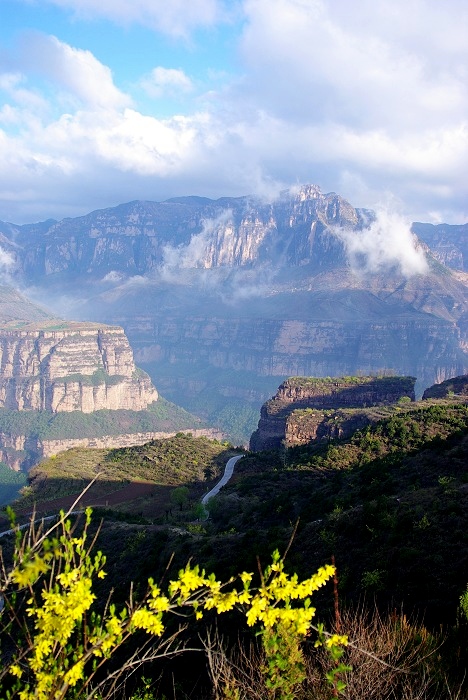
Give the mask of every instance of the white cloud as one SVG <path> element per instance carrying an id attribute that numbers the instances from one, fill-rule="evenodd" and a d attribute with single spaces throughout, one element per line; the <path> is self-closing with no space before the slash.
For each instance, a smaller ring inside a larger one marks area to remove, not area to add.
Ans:
<path id="1" fill-rule="evenodd" d="M 416 240 L 411 231 L 411 222 L 395 213 L 382 209 L 376 212 L 376 220 L 367 228 L 360 231 L 353 231 L 345 229 L 335 228 L 334 233 L 344 242 L 351 267 L 356 274 L 379 273 L 393 268 L 406 277 L 428 272 L 428 266 L 424 253 L 417 245 Z"/>
<path id="2" fill-rule="evenodd" d="M 36 91 L 24 87 L 28 80 L 24 74 L 17 72 L 0 73 L 0 90 L 14 105 L 7 103 L 4 104 L 0 111 L 0 122 L 8 122 L 12 124 L 17 125 L 24 120 L 28 123 L 34 120 L 38 115 L 49 111 L 47 100 Z"/>
<path id="3" fill-rule="evenodd" d="M 168 69 L 160 66 L 153 69 L 149 75 L 144 77 L 141 81 L 141 85 L 148 95 L 158 98 L 164 95 L 176 95 L 180 93 L 189 93 L 193 91 L 194 87 L 190 78 L 181 69 Z"/>
<path id="4" fill-rule="evenodd" d="M 4 249 L 0 245 L 0 284 L 11 284 L 11 274 L 15 266 L 15 260 L 13 255 L 8 251 Z"/>
<path id="5" fill-rule="evenodd" d="M 225 11 L 220 0 L 163 0 L 99 0 L 46 0 L 51 4 L 71 10 L 79 17 L 92 18 L 99 17 L 104 18 L 123 24 L 138 23 L 169 35 L 187 37 L 196 27 L 211 26 L 221 19 Z"/>
<path id="6" fill-rule="evenodd" d="M 0 247 L 0 270 L 2 273 L 9 270 L 13 267 L 15 261 L 13 257 L 9 251 L 7 251 Z"/>
<path id="7" fill-rule="evenodd" d="M 80 105 L 93 108 L 119 109 L 132 103 L 129 96 L 121 92 L 114 84 L 110 68 L 99 62 L 90 51 L 72 47 L 53 36 L 47 36 L 40 34 L 31 34 L 27 40 L 27 47 L 23 46 L 24 56 L 23 60 L 31 72 L 37 73 L 51 83 L 68 96 L 69 106 L 73 109 Z"/>
<path id="8" fill-rule="evenodd" d="M 468 152 L 467 129 L 468 99 L 468 6 L 461 0 L 441 4 L 432 0 L 384 0 L 378 3 L 365 0 L 349 3 L 327 0 L 245 0 L 247 18 L 241 46 L 246 76 L 236 94 L 241 109 L 264 114 L 274 127 L 270 151 L 284 174 L 291 170 L 287 162 L 296 164 L 296 177 L 304 179 L 305 163 L 309 162 L 310 178 L 336 190 L 344 175 L 353 173 L 365 183 L 366 190 L 391 188 L 417 210 L 428 206 L 437 182 L 447 184 L 454 209 L 466 199 Z M 251 119 L 250 132 L 259 135 Z M 360 201 L 361 207 L 375 203 Z M 277 175 L 279 167 L 269 172 Z"/>
<path id="9" fill-rule="evenodd" d="M 67 45 L 55 37 L 31 36 L 21 55 L 7 64 L 0 81 L 5 99 L 0 108 L 0 201 L 0 218 L 21 222 L 80 213 L 132 199 L 158 199 L 185 194 L 210 196 L 257 194 L 268 196 L 295 182 L 312 182 L 348 197 L 355 206 L 376 207 L 384 191 L 391 191 L 412 219 L 424 220 L 435 210 L 444 221 L 459 222 L 467 215 L 468 149 L 468 44 L 465 0 L 381 0 L 354 0 L 245 0 L 239 56 L 243 62 L 244 76 L 218 90 L 207 90 L 203 106 L 190 78 L 192 68 L 177 58 L 178 69 L 159 66 L 138 83 L 155 96 L 184 97 L 185 114 L 163 119 L 140 108 L 137 101 L 119 89 L 110 70 L 89 51 Z M 221 18 L 224 6 L 212 0 L 161 2 L 154 0 L 102 0 L 47 0 L 79 13 L 144 24 L 179 36 L 186 36 L 198 26 L 208 26 Z"/>
<path id="10" fill-rule="evenodd" d="M 159 271 L 162 278 L 172 282 L 176 282 L 179 276 L 178 271 L 182 269 L 203 268 L 211 268 L 210 256 L 213 252 L 213 244 L 215 243 L 218 232 L 223 232 L 226 227 L 232 220 L 232 211 L 226 210 L 221 213 L 216 219 L 208 219 L 203 222 L 203 227 L 201 232 L 192 236 L 188 244 L 176 247 L 168 245 L 163 248 L 163 261 Z"/>
<path id="11" fill-rule="evenodd" d="M 260 100 L 275 114 L 299 122 L 316 122 L 320 120 L 351 124 L 361 128 L 376 127 L 397 130 L 438 123 L 441 118 L 460 118 L 467 112 L 466 69 L 467 49 L 461 38 L 467 31 L 463 27 L 463 17 L 467 18 L 467 11 L 458 0 L 454 0 L 460 11 L 459 16 L 447 4 L 443 6 L 430 0 L 398 0 L 375 3 L 363 0 L 351 4 L 330 0 L 246 0 L 245 7 L 248 18 L 242 44 L 243 56 L 248 69 L 247 89 L 258 91 Z M 442 23 L 446 32 L 454 35 L 454 44 L 432 42 Z"/>

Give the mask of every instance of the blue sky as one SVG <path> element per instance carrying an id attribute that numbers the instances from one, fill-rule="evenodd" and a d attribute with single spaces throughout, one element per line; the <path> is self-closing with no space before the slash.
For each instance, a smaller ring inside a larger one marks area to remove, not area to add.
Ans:
<path id="1" fill-rule="evenodd" d="M 187 194 L 215 197 L 251 194 L 270 199 L 287 186 L 310 182 L 343 195 L 358 207 L 390 207 L 415 220 L 458 223 L 468 220 L 468 5 L 462 0 L 299 0 L 0 0 L 0 220 L 20 223 L 78 215 L 134 199 L 160 199 Z"/>

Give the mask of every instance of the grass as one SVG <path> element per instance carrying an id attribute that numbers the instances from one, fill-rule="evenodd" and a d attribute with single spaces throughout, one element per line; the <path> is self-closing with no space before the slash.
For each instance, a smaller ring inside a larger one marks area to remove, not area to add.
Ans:
<path id="1" fill-rule="evenodd" d="M 114 449 L 90 449 L 80 448 L 72 449 L 45 460 L 29 472 L 28 483 L 20 498 L 14 505 L 17 510 L 24 510 L 39 504 L 69 495 L 77 495 L 93 479 L 98 479 L 93 493 L 95 498 L 111 494 L 131 482 L 145 482 L 163 488 L 164 493 L 168 494 L 168 490 L 184 484 L 190 484 L 197 494 L 205 492 L 205 484 L 219 476 L 228 458 L 233 454 L 228 444 L 202 437 L 196 438 L 181 433 L 172 438 L 152 441 L 140 446 Z M 154 518 L 162 513 L 153 513 Z"/>

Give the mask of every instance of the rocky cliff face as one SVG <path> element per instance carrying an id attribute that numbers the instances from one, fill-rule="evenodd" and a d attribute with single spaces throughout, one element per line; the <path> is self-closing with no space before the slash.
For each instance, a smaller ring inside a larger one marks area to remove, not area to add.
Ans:
<path id="1" fill-rule="evenodd" d="M 88 413 L 101 409 L 121 409 L 142 410 L 159 397 L 146 373 L 136 370 L 131 349 L 122 328 L 92 324 L 58 322 L 27 324 L 17 329 L 5 328 L 0 330 L 0 407 L 15 410 L 30 410 L 58 412 L 80 411 Z"/>
<path id="2" fill-rule="evenodd" d="M 422 387 L 464 371 L 464 362 L 460 348 L 460 331 L 453 323 L 417 313 L 396 318 L 382 318 L 322 320 L 307 317 L 307 301 L 301 306 L 300 295 L 295 295 L 299 305 L 295 310 L 296 320 L 284 320 L 272 316 L 280 313 L 278 305 L 263 309 L 263 318 L 236 317 L 233 309 L 227 311 L 228 317 L 221 317 L 222 309 L 213 309 L 213 316 L 193 313 L 188 309 L 186 318 L 169 314 L 163 319 L 160 314 L 151 317 L 136 317 L 127 323 L 127 332 L 134 348 L 137 363 L 158 376 L 157 385 L 165 396 L 175 392 L 177 404 L 185 396 L 210 388 L 210 374 L 218 376 L 222 391 L 230 396 L 237 395 L 261 403 L 271 396 L 279 382 L 287 376 L 345 376 L 385 370 L 417 377 Z M 271 378 L 268 386 L 257 378 Z M 115 321 L 124 323 L 124 317 L 118 316 Z"/>
<path id="3" fill-rule="evenodd" d="M 412 227 L 417 236 L 427 244 L 437 259 L 442 263 L 453 269 L 468 272 L 468 224 L 458 225 L 439 224 L 437 225 L 415 222 Z"/>
<path id="4" fill-rule="evenodd" d="M 341 410 L 390 405 L 405 397 L 413 402 L 415 398 L 414 389 L 415 378 L 411 377 L 351 377 L 333 378 L 293 377 L 282 383 L 274 397 L 265 403 L 262 407 L 257 431 L 251 436 L 250 449 L 255 450 L 276 449 L 282 445 L 289 446 L 306 443 L 317 440 L 348 436 L 370 422 L 369 415 L 361 410 Z"/>
<path id="5" fill-rule="evenodd" d="M 366 217 L 335 193 L 324 194 L 315 185 L 306 185 L 293 192 L 287 192 L 273 203 L 263 204 L 249 197 L 223 198 L 215 201 L 196 197 L 187 197 L 160 202 L 132 202 L 113 208 L 94 212 L 86 216 L 59 222 L 52 221 L 34 225 L 17 226 L 0 222 L 0 243 L 15 260 L 16 273 L 29 280 L 42 283 L 51 275 L 102 277 L 111 271 L 128 275 L 142 275 L 166 265 L 179 264 L 183 267 L 209 268 L 221 266 L 241 266 L 281 260 L 283 264 L 302 265 L 314 260 L 323 265 L 325 257 L 343 255 L 343 246 L 328 230 L 330 226 L 348 226 L 354 228 L 361 225 Z"/>
<path id="6" fill-rule="evenodd" d="M 377 271 L 364 267 L 358 274 L 353 267 L 343 237 L 337 234 L 337 228 L 346 229 L 348 239 L 361 234 L 374 214 L 353 207 L 336 193 L 323 194 L 315 185 L 304 185 L 267 204 L 248 197 L 213 200 L 188 196 L 163 202 L 133 202 L 75 219 L 22 226 L 0 223 L 0 244 L 16 262 L 11 272 L 25 283 L 35 285 L 39 297 L 60 313 L 123 327 L 132 345 L 137 363 L 144 366 L 165 396 L 193 411 L 201 409 L 205 394 L 251 402 L 257 407 L 287 375 L 337 376 L 391 370 L 396 374 L 417 376 L 419 393 L 429 385 L 468 371 L 468 282 L 430 257 L 427 272 L 406 277 L 392 266 Z M 63 295 L 74 302 L 65 308 L 58 304 Z"/>
<path id="7" fill-rule="evenodd" d="M 355 432 L 388 416 L 392 409 L 385 410 L 381 408 L 378 411 L 375 407 L 371 409 L 336 409 L 325 411 L 310 408 L 293 410 L 286 418 L 285 433 L 283 443 L 287 448 L 311 443 L 327 442 L 334 439 L 345 439 L 351 437 Z"/>
<path id="8" fill-rule="evenodd" d="M 423 399 L 440 398 L 448 398 L 457 396 L 468 397 L 468 375 L 463 375 L 461 376 L 456 376 L 434 385 L 426 389 L 423 395 Z"/>

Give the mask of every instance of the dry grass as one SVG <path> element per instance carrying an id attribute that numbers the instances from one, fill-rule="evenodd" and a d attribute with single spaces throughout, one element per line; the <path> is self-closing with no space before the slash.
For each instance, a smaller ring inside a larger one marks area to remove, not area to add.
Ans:
<path id="1" fill-rule="evenodd" d="M 342 696 L 347 700 L 467 700 L 468 694 L 461 684 L 451 683 L 444 672 L 440 654 L 443 639 L 435 637 L 416 622 L 410 622 L 404 615 L 393 613 L 383 618 L 376 609 L 370 613 L 363 608 L 347 611 L 341 616 L 340 631 L 348 635 L 350 643 L 342 660 L 353 668 L 341 677 L 347 684 Z M 213 690 L 213 700 L 264 700 L 275 697 L 265 687 L 261 669 L 266 660 L 260 646 L 239 643 L 230 649 L 215 629 L 205 637 L 204 643 Z M 333 693 L 324 676 L 334 667 L 330 656 L 324 648 L 315 649 L 312 640 L 304 646 L 307 676 L 302 686 L 297 688 L 296 700 L 331 700 Z"/>

